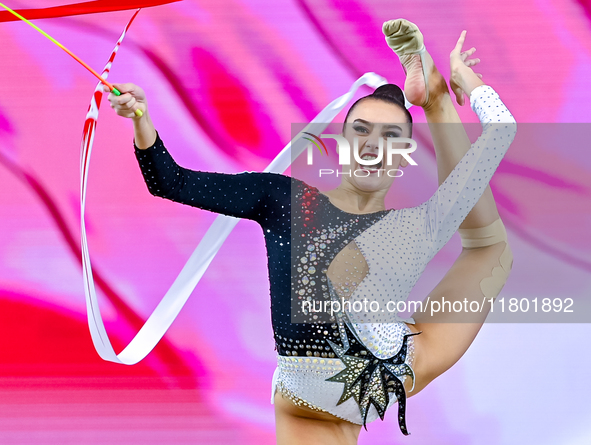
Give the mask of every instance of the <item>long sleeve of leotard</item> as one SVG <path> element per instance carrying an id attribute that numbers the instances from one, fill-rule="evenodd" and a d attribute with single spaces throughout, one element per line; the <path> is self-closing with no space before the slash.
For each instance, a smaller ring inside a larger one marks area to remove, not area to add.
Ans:
<path id="1" fill-rule="evenodd" d="M 144 150 L 140 150 L 135 145 L 135 154 L 148 189 L 152 195 L 191 206 L 230 216 L 255 220 L 261 222 L 271 217 L 273 213 L 282 207 L 273 204 L 279 200 L 290 202 L 290 178 L 282 175 L 271 173 L 248 172 L 233 174 L 196 171 L 179 166 L 169 153 L 158 135 L 154 145 Z"/>
<path id="2" fill-rule="evenodd" d="M 494 90 L 489 85 L 481 85 L 473 90 L 470 99 L 472 109 L 479 117 L 482 127 L 482 133 L 430 199 L 422 207 L 426 214 L 426 231 L 432 238 L 435 253 L 446 244 L 482 195 L 514 138 L 516 133 L 517 126 L 514 118 Z"/>

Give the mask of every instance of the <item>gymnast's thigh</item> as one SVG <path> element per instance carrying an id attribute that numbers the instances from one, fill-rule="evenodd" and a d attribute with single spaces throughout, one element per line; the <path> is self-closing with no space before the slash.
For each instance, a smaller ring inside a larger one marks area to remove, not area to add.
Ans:
<path id="1" fill-rule="evenodd" d="M 283 396 L 277 391 L 274 398 L 277 445 L 353 445 L 357 444 L 361 426 L 338 418 L 330 414 L 316 411 L 305 407 L 299 407 Z"/>
<path id="2" fill-rule="evenodd" d="M 419 323 L 456 322 L 482 322 L 486 317 L 490 308 L 490 303 L 494 301 L 504 286 L 511 270 L 513 259 L 510 247 L 505 240 L 492 245 L 478 248 L 463 248 L 462 252 L 442 279 L 423 301 L 425 308 L 433 309 L 432 302 L 440 303 L 441 312 L 434 312 L 425 309 L 414 314 L 414 319 Z M 443 302 L 454 302 L 459 301 L 462 305 L 457 304 L 455 310 Z M 484 304 L 484 310 L 477 310 L 474 303 L 470 309 L 470 303 L 474 301 L 480 305 Z"/>
<path id="3" fill-rule="evenodd" d="M 478 248 L 464 248 L 459 257 L 441 281 L 423 301 L 430 305 L 438 303 L 444 308 L 443 302 L 461 302 L 463 308 L 459 313 L 447 309 L 434 313 L 427 308 L 414 314 L 415 325 L 409 325 L 412 331 L 422 333 L 415 337 L 415 366 L 416 386 L 415 393 L 425 387 L 428 383 L 451 367 L 466 351 L 476 336 L 490 311 L 491 301 L 497 297 L 505 283 L 512 266 L 512 253 L 506 241 L 501 241 L 492 245 Z M 473 308 L 477 304 L 484 309 L 472 312 L 469 304 L 473 302 Z"/>

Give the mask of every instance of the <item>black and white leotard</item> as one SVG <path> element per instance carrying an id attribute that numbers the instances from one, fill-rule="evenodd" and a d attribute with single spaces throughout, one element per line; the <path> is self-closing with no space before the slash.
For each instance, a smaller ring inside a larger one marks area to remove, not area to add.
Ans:
<path id="1" fill-rule="evenodd" d="M 358 424 L 364 424 L 384 415 L 385 410 L 395 402 L 399 402 L 399 421 L 402 431 L 407 434 L 404 419 L 405 396 L 402 384 L 406 376 L 412 376 L 412 338 L 407 324 L 413 320 L 394 319 L 386 323 L 369 312 L 345 310 L 330 319 L 303 309 L 303 301 L 333 301 L 341 296 L 352 302 L 369 298 L 381 303 L 405 300 L 429 261 L 446 244 L 483 193 L 516 133 L 515 120 L 493 89 L 484 85 L 473 90 L 470 101 L 482 124 L 483 133 L 429 200 L 416 207 L 381 211 L 367 214 L 353 214 L 342 211 L 317 189 L 299 180 L 278 174 L 249 172 L 230 174 L 193 171 L 179 166 L 169 154 L 160 138 L 147 150 L 134 150 L 150 194 L 217 213 L 255 220 L 262 227 L 267 249 L 272 321 L 279 363 L 272 385 L 297 404 L 326 412 Z M 357 271 L 350 276 L 349 265 Z"/>

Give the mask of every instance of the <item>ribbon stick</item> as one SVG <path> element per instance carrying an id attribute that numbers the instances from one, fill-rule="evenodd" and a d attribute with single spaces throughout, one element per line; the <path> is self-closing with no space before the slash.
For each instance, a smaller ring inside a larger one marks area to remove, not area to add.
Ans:
<path id="1" fill-rule="evenodd" d="M 81 164 L 81 210 L 83 265 L 83 273 L 87 305 L 88 320 L 93 343 L 100 357 L 108 361 L 129 365 L 138 363 L 155 347 L 177 316 L 226 239 L 238 222 L 238 218 L 221 215 L 216 218 L 195 250 L 163 298 L 138 333 L 123 351 L 117 355 L 114 351 L 104 327 L 95 291 L 85 229 L 84 214 L 88 167 L 94 130 L 98 113 L 98 106 L 94 115 L 88 117 L 93 119 L 91 124 L 87 121 L 82 149 Z M 318 136 L 352 99 L 359 86 L 366 85 L 375 88 L 387 82 L 375 73 L 366 73 L 353 84 L 348 92 L 334 100 L 323 109 L 277 156 L 264 171 L 276 173 L 283 173 L 291 165 L 292 153 L 296 157 L 304 151 L 308 143 L 301 135 L 305 132 Z M 93 103 L 99 91 L 97 86 Z M 87 127 L 93 131 L 87 133 Z"/>
<path id="2" fill-rule="evenodd" d="M 101 83 L 105 85 L 117 96 L 122 95 L 119 91 L 102 77 L 93 69 L 87 64 L 63 45 L 44 31 L 21 15 L 8 7 L 1 3 L 0 2 L 0 7 L 4 8 L 4 9 L 29 25 L 51 41 L 63 50 L 78 62 L 96 77 L 98 78 Z M 137 109 L 134 113 L 140 118 L 143 114 L 141 110 Z"/>

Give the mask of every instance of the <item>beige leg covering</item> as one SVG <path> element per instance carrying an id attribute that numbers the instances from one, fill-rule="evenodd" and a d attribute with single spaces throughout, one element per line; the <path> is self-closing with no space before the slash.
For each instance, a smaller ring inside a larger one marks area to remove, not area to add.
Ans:
<path id="1" fill-rule="evenodd" d="M 491 276 L 483 279 L 480 283 L 480 287 L 484 295 L 488 299 L 496 299 L 505 284 L 512 267 L 513 261 L 513 255 L 508 243 L 505 227 L 500 218 L 487 226 L 473 229 L 458 229 L 462 242 L 462 246 L 467 249 L 479 248 L 489 246 L 503 241 L 506 243 L 505 248 L 499 258 L 500 265 L 493 268 Z"/>
<path id="2" fill-rule="evenodd" d="M 406 73 L 412 71 L 413 56 L 417 54 L 420 56 L 421 67 L 421 77 L 423 78 L 425 86 L 425 98 L 423 104 L 428 103 L 429 97 L 429 89 L 428 76 L 426 71 L 427 63 L 425 56 L 426 49 L 425 48 L 423 36 L 416 24 L 404 19 L 397 19 L 388 21 L 383 23 L 382 31 L 385 36 L 386 41 L 390 48 L 397 54 Z M 415 76 L 411 74 L 410 77 Z"/>
<path id="3" fill-rule="evenodd" d="M 385 22 L 384 21 L 382 30 L 387 42 L 390 47 L 397 55 L 416 54 L 420 52 L 424 47 L 423 36 L 419 29 L 415 24 L 404 19 L 398 19 Z"/>

